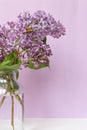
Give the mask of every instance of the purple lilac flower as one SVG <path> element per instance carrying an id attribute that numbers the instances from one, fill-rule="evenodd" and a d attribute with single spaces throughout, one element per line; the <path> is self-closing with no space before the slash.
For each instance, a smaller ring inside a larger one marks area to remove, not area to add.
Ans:
<path id="1" fill-rule="evenodd" d="M 55 20 L 50 14 L 47 14 L 43 11 L 37 11 L 37 12 L 33 14 L 35 15 L 29 16 L 31 15 L 27 12 L 21 13 L 18 17 L 18 22 L 17 26 L 18 30 L 20 33 L 20 35 L 25 34 L 25 36 L 26 37 L 25 39 L 25 43 L 26 43 L 26 39 L 30 41 L 31 39 L 31 42 L 36 41 L 40 42 L 48 35 L 55 37 L 53 38 L 58 38 L 63 35 L 65 34 L 65 29 L 59 21 L 57 23 Z M 20 41 L 21 45 L 22 43 L 21 44 L 22 36 Z M 24 38 L 24 36 L 22 37 Z"/>
<path id="2" fill-rule="evenodd" d="M 8 22 L 3 26 L 0 25 L 0 61 L 2 61 L 4 57 L 16 49 L 17 55 L 21 60 L 24 66 L 28 66 L 30 62 L 31 59 L 33 63 L 37 68 L 40 64 L 49 63 L 49 58 L 52 54 L 51 49 L 48 43 L 44 39 L 46 40 L 46 38 L 48 35 L 54 37 L 54 38 L 58 38 L 65 34 L 65 29 L 62 24 L 58 21 L 58 22 L 49 14 L 47 14 L 43 11 L 39 11 L 35 12 L 32 16 L 28 11 L 21 13 L 20 13 L 16 22 L 10 21 L 12 22 Z"/>
<path id="3" fill-rule="evenodd" d="M 38 11 L 34 14 L 33 18 L 34 16 L 34 20 L 35 18 L 42 27 L 41 30 L 42 31 L 47 35 L 45 36 L 49 35 L 52 36 L 56 38 L 59 38 L 60 36 L 65 34 L 65 29 L 61 23 L 58 21 L 57 23 L 56 20 L 49 14 L 47 14 L 43 11 Z"/>

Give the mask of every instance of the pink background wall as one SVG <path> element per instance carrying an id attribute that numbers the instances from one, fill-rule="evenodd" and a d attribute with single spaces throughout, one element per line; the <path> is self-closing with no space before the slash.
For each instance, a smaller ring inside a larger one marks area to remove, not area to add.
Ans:
<path id="1" fill-rule="evenodd" d="M 0 23 L 4 23 L 8 20 L 15 20 L 17 15 L 22 11 L 29 10 L 31 14 L 39 9 L 47 11 L 45 12 L 50 12 L 54 17 L 62 22 L 66 28 L 66 36 L 60 38 L 59 40 L 51 38 L 48 39 L 52 50 L 53 51 L 53 55 L 50 59 L 50 71 L 47 67 L 41 70 L 36 71 L 32 70 L 24 69 L 20 72 L 20 76 L 19 80 L 23 86 L 25 95 L 25 117 L 60 117 L 83 118 L 87 118 L 87 64 L 87 35 L 86 37 L 87 31 L 87 1 L 85 0 L 13 0 L 15 1 L 9 0 L 0 0 Z"/>

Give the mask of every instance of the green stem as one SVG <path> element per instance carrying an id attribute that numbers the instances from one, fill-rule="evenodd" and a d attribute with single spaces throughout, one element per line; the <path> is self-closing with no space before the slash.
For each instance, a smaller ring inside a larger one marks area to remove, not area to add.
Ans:
<path id="1" fill-rule="evenodd" d="M 2 106 L 4 101 L 6 97 L 7 91 L 6 91 L 0 102 L 0 108 Z"/>
<path id="2" fill-rule="evenodd" d="M 12 94 L 11 98 L 12 102 L 12 112 L 11 119 L 11 123 L 13 130 L 14 130 L 14 98 Z"/>
<path id="3" fill-rule="evenodd" d="M 1 107 L 6 97 L 6 94 L 9 93 L 10 93 L 11 99 L 11 122 L 12 130 L 15 130 L 15 127 L 14 120 L 15 122 L 14 117 L 14 112 L 15 108 L 14 104 L 15 106 L 14 102 L 14 98 L 16 98 L 16 99 L 20 104 L 22 107 L 23 112 L 24 110 L 24 105 L 22 99 L 19 94 L 16 93 L 16 89 L 17 91 L 19 87 L 13 78 L 14 78 L 13 75 L 14 74 L 10 72 L 10 73 L 5 74 L 3 75 L 3 79 L 4 79 L 8 82 L 5 83 L 6 87 L 6 91 L 3 96 L 0 102 L 0 107 Z M 22 118 L 23 120 L 23 117 Z"/>
<path id="4" fill-rule="evenodd" d="M 19 102 L 22 106 L 23 108 L 23 104 L 22 100 L 18 94 L 15 94 L 15 97 Z"/>

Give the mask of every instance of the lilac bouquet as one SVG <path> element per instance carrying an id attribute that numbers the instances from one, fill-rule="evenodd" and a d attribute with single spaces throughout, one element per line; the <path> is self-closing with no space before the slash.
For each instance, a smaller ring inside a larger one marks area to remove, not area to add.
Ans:
<path id="1" fill-rule="evenodd" d="M 17 21 L 15 22 L 7 22 L 4 26 L 0 26 L 0 71 L 10 71 L 17 70 L 23 65 L 32 69 L 38 69 L 49 66 L 49 58 L 52 54 L 50 47 L 46 40 L 48 35 L 54 37 L 54 38 L 58 38 L 65 34 L 65 29 L 61 23 L 58 21 L 57 23 L 55 20 L 50 14 L 47 14 L 43 11 L 38 11 L 31 16 L 28 12 L 21 13 L 18 17 Z"/>
<path id="2" fill-rule="evenodd" d="M 47 14 L 43 11 L 39 11 L 35 12 L 32 16 L 27 10 L 26 12 L 20 13 L 18 16 L 16 21 L 7 22 L 6 24 L 2 25 L 0 25 L 0 77 L 4 77 L 2 78 L 7 82 L 0 83 L 1 87 L 2 87 L 6 90 L 5 93 L 6 95 L 9 91 L 10 94 L 14 94 L 17 100 L 22 104 L 21 100 L 18 94 L 16 94 L 16 92 L 19 88 L 19 86 L 14 79 L 13 71 L 16 75 L 16 78 L 18 78 L 18 71 L 21 67 L 22 66 L 27 67 L 31 69 L 35 69 L 35 70 L 46 67 L 49 67 L 49 58 L 52 54 L 50 46 L 47 42 L 47 36 L 51 36 L 58 39 L 60 37 L 63 35 L 65 35 L 65 29 L 62 24 L 58 21 L 58 22 L 49 14 Z M 0 107 L 2 105 L 5 98 L 3 96 L 3 98 L 0 103 Z M 14 128 L 14 122 L 12 122 L 13 130 Z"/>

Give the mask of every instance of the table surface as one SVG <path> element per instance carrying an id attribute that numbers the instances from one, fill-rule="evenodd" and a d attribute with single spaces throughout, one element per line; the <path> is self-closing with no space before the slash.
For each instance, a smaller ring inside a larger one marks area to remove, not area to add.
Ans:
<path id="1" fill-rule="evenodd" d="M 79 118 L 81 119 L 74 118 L 76 119 L 72 118 L 27 118 L 29 119 L 25 119 L 24 124 L 24 130 L 87 130 L 87 119 L 83 119 Z"/>

